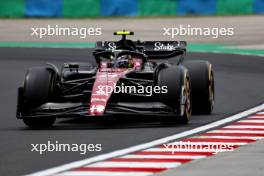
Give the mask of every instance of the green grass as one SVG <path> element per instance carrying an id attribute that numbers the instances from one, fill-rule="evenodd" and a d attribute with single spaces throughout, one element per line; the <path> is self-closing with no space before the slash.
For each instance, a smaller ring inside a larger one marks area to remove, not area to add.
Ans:
<path id="1" fill-rule="evenodd" d="M 233 47 L 228 45 L 210 44 L 194 44 L 190 43 L 189 45 L 188 43 L 187 50 L 190 52 L 199 52 L 220 53 L 225 53 L 238 54 L 253 55 L 264 56 L 264 50 L 252 49 L 247 49 L 231 48 Z M 48 48 L 94 48 L 96 43 L 92 42 L 0 42 L 0 47 L 27 47 Z"/>

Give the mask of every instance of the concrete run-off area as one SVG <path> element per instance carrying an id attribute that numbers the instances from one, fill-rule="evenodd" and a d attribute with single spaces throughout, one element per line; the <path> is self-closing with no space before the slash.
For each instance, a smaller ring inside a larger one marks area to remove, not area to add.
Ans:
<path id="1" fill-rule="evenodd" d="M 264 34 L 264 23 L 263 25 L 264 16 L 234 16 L 236 17 L 227 16 L 219 17 L 186 17 L 152 18 L 104 18 L 82 19 L 0 19 L 0 42 L 94 42 L 100 40 L 112 40 L 116 38 L 112 35 L 113 31 L 125 29 L 134 31 L 136 35 L 131 39 L 150 40 L 185 40 L 192 43 L 205 43 L 224 44 L 233 45 L 233 47 L 241 47 L 247 49 L 264 49 L 264 42 L 263 38 Z M 48 25 L 53 26 L 57 25 L 58 27 L 97 28 L 101 28 L 102 34 L 100 35 L 91 35 L 84 38 L 81 38 L 77 36 L 46 36 L 40 39 L 38 36 L 32 35 L 32 28 L 48 27 Z M 178 28 L 180 25 L 203 28 L 234 28 L 234 35 L 230 36 L 220 36 L 217 38 L 212 38 L 212 36 L 193 36 L 189 35 L 171 37 L 172 36 L 164 35 L 164 28 Z"/>

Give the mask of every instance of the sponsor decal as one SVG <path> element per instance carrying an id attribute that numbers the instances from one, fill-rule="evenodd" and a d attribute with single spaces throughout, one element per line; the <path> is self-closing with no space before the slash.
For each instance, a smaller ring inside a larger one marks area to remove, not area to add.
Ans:
<path id="1" fill-rule="evenodd" d="M 109 42 L 108 44 L 108 48 L 106 49 L 111 50 L 116 50 L 116 44 L 113 42 Z"/>
<path id="2" fill-rule="evenodd" d="M 92 97 L 91 102 L 106 102 L 106 99 L 102 98 L 93 98 Z"/>
<path id="3" fill-rule="evenodd" d="M 155 43 L 154 44 L 154 50 L 156 51 L 163 50 L 167 50 L 171 51 L 176 49 L 178 47 L 173 45 L 172 45 L 168 43 L 166 44 L 165 44 L 161 42 L 157 42 Z"/>
<path id="4" fill-rule="evenodd" d="M 105 106 L 103 105 L 92 105 L 90 109 L 91 114 L 92 113 L 97 112 L 101 113 L 104 112 L 105 108 Z"/>
<path id="5" fill-rule="evenodd" d="M 98 75 L 98 81 L 101 82 L 108 81 L 111 82 L 109 81 L 113 82 L 114 81 L 110 81 L 114 79 L 119 75 L 115 74 L 101 74 L 103 75 Z"/>

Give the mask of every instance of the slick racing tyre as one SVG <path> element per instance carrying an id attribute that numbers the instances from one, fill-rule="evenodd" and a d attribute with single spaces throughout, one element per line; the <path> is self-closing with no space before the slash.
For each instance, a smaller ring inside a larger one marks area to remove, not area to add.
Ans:
<path id="1" fill-rule="evenodd" d="M 181 66 L 169 66 L 171 67 L 164 68 L 159 71 L 157 81 L 158 86 L 167 86 L 167 88 L 168 92 L 164 94 L 160 94 L 158 95 L 160 100 L 177 111 L 181 113 L 180 117 L 164 117 L 161 122 L 164 124 L 177 124 L 175 123 L 183 124 L 187 124 L 189 121 L 192 113 L 191 92 L 191 88 L 190 77 L 188 71 L 185 67 Z"/>
<path id="2" fill-rule="evenodd" d="M 213 65 L 206 61 L 188 61 L 183 63 L 183 64 L 189 71 L 191 79 L 192 91 L 193 114 L 209 114 L 213 111 L 214 105 L 215 94 L 214 85 L 214 74 L 212 66 Z"/>
<path id="3" fill-rule="evenodd" d="M 43 67 L 35 67 L 28 70 L 24 81 L 23 93 L 24 91 L 23 97 L 25 105 L 23 107 L 28 109 L 24 109 L 25 113 L 29 112 L 40 105 L 51 100 L 54 95 L 56 81 L 56 77 L 54 72 L 50 69 Z M 33 127 L 43 127 L 52 126 L 52 125 L 55 121 L 55 117 L 34 117 L 30 118 L 23 118 L 24 123 L 28 126 Z"/>

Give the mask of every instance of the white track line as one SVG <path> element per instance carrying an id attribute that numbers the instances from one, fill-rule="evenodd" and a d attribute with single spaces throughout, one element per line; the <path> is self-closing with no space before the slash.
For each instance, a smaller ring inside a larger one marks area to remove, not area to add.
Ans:
<path id="1" fill-rule="evenodd" d="M 251 128 L 260 129 L 264 129 L 264 126 L 260 126 L 250 125 L 229 125 L 231 126 L 226 126 L 222 128 L 234 128 L 238 129 L 243 128 Z"/>
<path id="2" fill-rule="evenodd" d="M 118 167 L 123 168 L 121 167 L 130 168 L 173 168 L 178 166 L 182 164 L 179 162 L 145 162 L 121 162 L 107 161 L 104 161 L 96 163 L 86 166 L 90 168 L 93 167 L 100 167 L 105 168 Z"/>
<path id="3" fill-rule="evenodd" d="M 254 118 L 258 119 L 256 118 L 263 119 L 264 119 L 264 116 L 253 116 L 255 115 L 248 117 L 248 119 Z"/>
<path id="4" fill-rule="evenodd" d="M 256 113 L 262 115 L 263 114 L 264 116 L 264 111 Z"/>
<path id="5" fill-rule="evenodd" d="M 164 149 L 152 148 L 147 151 L 148 152 L 171 152 L 173 156 L 173 152 L 215 152 L 215 149 L 213 148 L 206 149 L 200 148 L 198 146 L 195 148 L 196 147 L 185 149 L 186 148 L 180 149 L 173 149 L 175 150 L 171 149 L 172 150 Z M 229 144 L 225 143 L 223 144 L 221 144 L 225 146 L 229 145 L 230 146 L 234 146 Z"/>
<path id="6" fill-rule="evenodd" d="M 125 155 L 119 158 L 129 158 L 144 159 L 199 159 L 207 157 L 204 155 L 197 156 L 196 154 L 196 156 L 188 155 L 136 155 L 130 154 L 132 155 Z"/>
<path id="7" fill-rule="evenodd" d="M 215 135 L 217 136 L 198 136 L 201 138 L 210 138 L 225 139 L 248 139 L 257 140 L 264 139 L 264 137 L 247 136 L 225 136 L 221 135 L 223 136 L 219 135 Z M 228 144 L 230 143 L 226 143 L 224 144 Z"/>
<path id="8" fill-rule="evenodd" d="M 123 149 L 104 154 L 78 161 L 48 169 L 30 174 L 30 176 L 42 176 L 53 175 L 60 172 L 72 169 L 78 167 L 90 164 L 96 162 L 101 161 L 115 157 L 116 157 L 141 150 L 142 150 L 155 146 L 170 142 L 171 141 L 188 136 L 208 130 L 213 128 L 218 127 L 227 123 L 237 120 L 255 113 L 264 109 L 264 104 L 260 105 L 250 109 L 229 117 L 203 126 L 199 127 L 186 131 L 173 135 L 156 140 L 146 143 Z M 254 129 L 257 126 L 253 126 Z M 230 127 L 228 128 L 232 127 L 234 126 L 228 126 Z M 245 128 L 245 126 L 242 127 Z"/>
<path id="9" fill-rule="evenodd" d="M 170 146 L 171 145 L 176 145 L 174 146 L 179 145 L 185 145 L 183 144 L 188 145 L 211 145 L 209 146 L 218 145 L 245 145 L 249 143 L 241 142 L 205 142 L 207 141 L 201 142 L 194 142 L 186 141 L 185 143 L 181 143 L 175 142 L 176 143 L 171 143 L 167 144 Z"/>
<path id="10" fill-rule="evenodd" d="M 189 149 L 182 148 L 184 149 L 173 148 L 175 149 L 171 148 L 151 148 L 143 151 L 146 152 L 179 152 L 183 151 L 188 152 L 196 152 L 205 151 L 203 150 L 190 149 L 188 148 Z M 209 152 L 211 151 L 206 151 Z"/>
<path id="11" fill-rule="evenodd" d="M 241 120 L 237 122 L 244 122 L 257 123 L 264 123 L 264 120 L 252 120 L 249 119 L 245 120 Z"/>
<path id="12" fill-rule="evenodd" d="M 236 133 L 251 134 L 264 134 L 264 131 L 258 130 L 253 130 L 255 131 L 249 130 L 241 130 L 237 129 L 239 130 L 215 130 L 207 132 L 208 133 L 224 133 L 222 134 L 227 133 L 227 134 L 232 133 L 230 134 Z"/>

